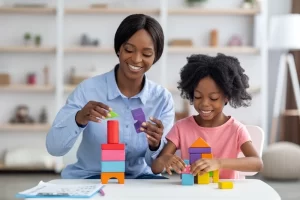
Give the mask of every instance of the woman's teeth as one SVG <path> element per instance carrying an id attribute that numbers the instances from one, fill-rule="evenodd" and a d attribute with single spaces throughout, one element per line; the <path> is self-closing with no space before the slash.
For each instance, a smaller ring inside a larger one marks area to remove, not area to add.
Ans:
<path id="1" fill-rule="evenodd" d="M 137 67 L 132 65 L 129 65 L 130 69 L 132 69 L 134 71 L 138 71 L 142 69 L 141 67 Z"/>

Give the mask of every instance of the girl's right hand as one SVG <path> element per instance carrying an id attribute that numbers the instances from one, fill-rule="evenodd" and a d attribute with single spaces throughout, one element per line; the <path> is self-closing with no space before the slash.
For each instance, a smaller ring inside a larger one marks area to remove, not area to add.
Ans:
<path id="1" fill-rule="evenodd" d="M 172 175 L 171 169 L 173 169 L 176 173 L 181 174 L 181 172 L 185 169 L 186 165 L 184 161 L 179 157 L 175 155 L 170 154 L 168 155 L 163 155 L 161 159 L 162 159 L 163 164 L 166 170 L 169 175 Z"/>
<path id="2" fill-rule="evenodd" d="M 77 123 L 83 126 L 87 124 L 90 121 L 97 122 L 101 122 L 101 119 L 105 119 L 106 117 L 110 117 L 110 115 L 109 113 L 112 109 L 108 106 L 100 102 L 90 101 L 78 112 L 77 113 L 75 119 Z"/>

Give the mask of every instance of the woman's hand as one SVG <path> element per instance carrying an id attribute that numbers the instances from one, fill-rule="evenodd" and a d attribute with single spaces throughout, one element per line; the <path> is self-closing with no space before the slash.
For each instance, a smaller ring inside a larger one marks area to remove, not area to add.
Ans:
<path id="1" fill-rule="evenodd" d="M 151 150 L 156 150 L 159 148 L 161 140 L 163 133 L 164 127 L 161 121 L 155 118 L 151 117 L 150 118 L 151 122 L 144 122 L 142 123 L 142 127 L 139 129 L 144 132 L 145 132 L 148 140 L 148 144 L 149 144 Z M 151 123 L 152 122 L 154 123 Z"/>
<path id="2" fill-rule="evenodd" d="M 162 163 L 164 167 L 169 175 L 172 175 L 171 169 L 173 169 L 176 173 L 181 174 L 181 172 L 185 169 L 186 165 L 184 161 L 179 157 L 175 155 L 169 154 L 168 154 L 160 157 Z"/>
<path id="3" fill-rule="evenodd" d="M 105 119 L 105 118 L 110 116 L 109 112 L 113 109 L 110 108 L 106 105 L 100 102 L 90 101 L 78 112 L 77 113 L 75 119 L 77 123 L 78 124 L 82 125 L 86 125 L 89 121 L 97 122 L 101 122 L 101 119 Z"/>
<path id="4" fill-rule="evenodd" d="M 216 159 L 200 159 L 191 165 L 191 172 L 194 176 L 198 174 L 198 172 L 200 176 L 201 175 L 207 172 L 214 171 L 220 169 L 221 165 L 220 160 Z"/>

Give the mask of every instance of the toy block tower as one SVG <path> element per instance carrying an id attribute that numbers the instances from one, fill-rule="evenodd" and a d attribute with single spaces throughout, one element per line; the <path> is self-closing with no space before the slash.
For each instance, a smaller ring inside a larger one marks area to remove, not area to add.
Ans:
<path id="1" fill-rule="evenodd" d="M 201 138 L 199 138 L 190 146 L 189 151 L 190 160 L 189 161 L 191 165 L 195 162 L 200 159 L 212 159 L 213 157 L 211 150 L 211 147 Z M 215 171 L 206 173 L 200 176 L 199 174 L 194 177 L 194 182 L 198 184 L 209 184 L 210 182 L 210 177 L 214 178 L 213 179 L 213 183 L 217 183 L 219 180 L 219 171 L 217 170 Z"/>
<path id="2" fill-rule="evenodd" d="M 182 179 L 181 178 L 182 184 L 183 185 L 194 185 L 194 177 L 192 173 L 191 175 L 190 168 L 189 160 L 184 160 L 185 164 L 187 165 L 185 169 L 182 173 L 181 175 Z"/>
<path id="3" fill-rule="evenodd" d="M 119 122 L 116 120 L 108 120 L 107 123 L 107 144 L 101 144 L 101 181 L 103 184 L 107 184 L 110 178 L 117 178 L 119 184 L 124 184 L 125 174 L 125 145 L 121 143 L 119 143 Z"/>

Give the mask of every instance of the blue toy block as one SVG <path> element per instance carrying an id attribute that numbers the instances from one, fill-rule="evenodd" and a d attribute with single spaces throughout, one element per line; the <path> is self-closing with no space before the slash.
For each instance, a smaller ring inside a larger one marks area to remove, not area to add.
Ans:
<path id="1" fill-rule="evenodd" d="M 190 164 L 189 160 L 184 160 L 184 162 L 186 165 L 190 165 Z"/>
<path id="2" fill-rule="evenodd" d="M 194 176 L 191 174 L 181 174 L 182 176 L 182 185 L 194 185 Z"/>
<path id="3" fill-rule="evenodd" d="M 101 172 L 125 172 L 125 161 L 102 161 L 101 164 Z"/>

